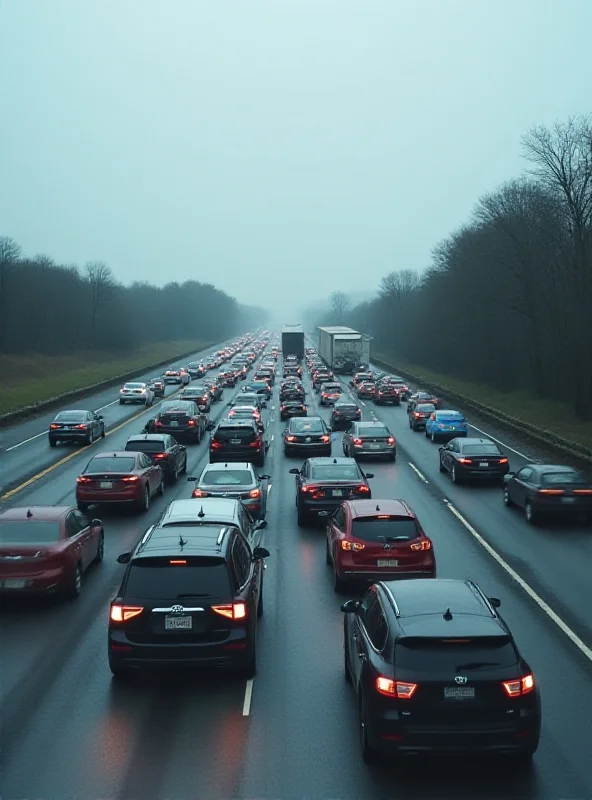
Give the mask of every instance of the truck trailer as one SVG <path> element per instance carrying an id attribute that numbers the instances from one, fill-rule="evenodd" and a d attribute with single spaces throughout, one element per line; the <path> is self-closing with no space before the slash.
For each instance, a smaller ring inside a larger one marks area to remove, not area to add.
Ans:
<path id="1" fill-rule="evenodd" d="M 352 374 L 357 370 L 368 365 L 370 360 L 370 337 L 350 328 L 341 326 L 319 327 L 319 335 L 318 352 L 321 357 L 334 372 L 341 374 Z"/>
<path id="2" fill-rule="evenodd" d="M 289 355 L 296 355 L 300 361 L 303 358 L 305 349 L 304 344 L 304 331 L 302 325 L 297 325 L 285 325 L 282 331 L 282 335 L 281 339 L 282 345 L 282 354 L 284 358 Z"/>

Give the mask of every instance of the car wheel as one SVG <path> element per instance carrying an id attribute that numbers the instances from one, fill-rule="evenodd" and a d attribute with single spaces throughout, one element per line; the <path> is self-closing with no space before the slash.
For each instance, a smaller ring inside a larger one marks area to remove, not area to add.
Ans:
<path id="1" fill-rule="evenodd" d="M 506 506 L 510 507 L 514 505 L 512 500 L 511 499 L 509 491 L 507 486 L 503 486 L 503 499 Z"/>
<path id="2" fill-rule="evenodd" d="M 451 474 L 452 476 L 452 481 L 457 485 L 461 483 L 461 479 L 458 473 L 457 472 L 456 466 L 454 466 L 453 465 Z"/>
<path id="3" fill-rule="evenodd" d="M 351 674 L 349 663 L 349 653 L 346 639 L 344 634 L 344 677 L 346 682 L 350 684 L 352 683 L 352 679 Z"/>
<path id="4" fill-rule="evenodd" d="M 94 561 L 94 563 L 98 564 L 102 562 L 104 557 L 104 534 L 103 531 L 100 535 L 98 544 L 97 548 L 97 552 Z"/>
<path id="5" fill-rule="evenodd" d="M 53 439 L 49 439 L 49 443 L 50 447 L 56 447 L 57 445 L 57 441 Z"/>
<path id="6" fill-rule="evenodd" d="M 536 524 L 537 515 L 533 506 L 531 502 L 527 502 L 525 506 L 525 516 L 528 523 L 532 525 Z"/>
<path id="7" fill-rule="evenodd" d="M 427 429 L 428 428 L 424 429 L 425 434 L 426 438 L 429 438 L 429 435 Z"/>
<path id="8" fill-rule="evenodd" d="M 432 432 L 431 437 L 432 444 L 436 442 L 436 436 L 435 432 Z"/>
<path id="9" fill-rule="evenodd" d="M 181 474 L 186 474 L 187 470 L 187 456 L 185 453 L 185 456 L 183 466 L 181 470 Z"/>
<path id="10" fill-rule="evenodd" d="M 325 551 L 326 549 L 325 556 L 325 561 L 326 565 L 331 565 L 332 561 L 331 556 L 328 540 L 326 540 L 326 546 Z"/>
<path id="11" fill-rule="evenodd" d="M 297 522 L 298 526 L 303 527 L 307 525 L 308 521 L 308 515 L 301 505 L 298 501 L 297 506 Z"/>
<path id="12" fill-rule="evenodd" d="M 72 575 L 68 586 L 66 592 L 70 599 L 76 599 L 80 596 L 82 588 L 82 566 L 78 562 Z"/>
<path id="13" fill-rule="evenodd" d="M 394 453 L 390 455 L 390 460 L 393 462 L 397 461 L 396 460 L 396 453 Z"/>
<path id="14" fill-rule="evenodd" d="M 101 438 L 104 439 L 105 437 L 105 427 L 106 426 L 102 425 L 101 430 Z"/>
<path id="15" fill-rule="evenodd" d="M 149 490 L 147 486 L 145 486 L 142 497 L 138 504 L 141 511 L 146 512 L 148 511 L 150 504 L 150 495 Z"/>
<path id="16" fill-rule="evenodd" d="M 78 502 L 77 505 L 78 510 L 82 513 L 86 513 L 88 509 L 89 505 L 86 503 Z"/>
<path id="17" fill-rule="evenodd" d="M 377 760 L 377 753 L 371 746 L 368 739 L 368 729 L 366 705 L 362 696 L 359 703 L 359 734 L 361 754 L 364 761 L 368 764 L 374 764 Z"/>
<path id="18" fill-rule="evenodd" d="M 263 578 L 261 581 L 260 589 L 259 598 L 257 606 L 257 616 L 258 618 L 262 617 L 264 612 L 263 589 Z"/>
<path id="19" fill-rule="evenodd" d="M 161 479 L 159 487 L 158 492 L 160 496 L 163 496 L 165 492 L 165 482 L 164 473 L 161 477 Z"/>
<path id="20" fill-rule="evenodd" d="M 443 463 L 441 458 L 440 457 L 439 466 L 439 471 L 442 473 L 446 472 L 446 469 Z"/>

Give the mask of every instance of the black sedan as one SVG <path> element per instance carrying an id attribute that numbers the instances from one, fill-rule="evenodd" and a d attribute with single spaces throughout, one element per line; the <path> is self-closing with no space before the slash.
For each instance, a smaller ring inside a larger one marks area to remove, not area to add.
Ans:
<path id="1" fill-rule="evenodd" d="M 148 423 L 148 433 L 168 433 L 174 436 L 184 436 L 196 443 L 200 442 L 206 430 L 207 418 L 205 414 L 201 413 L 196 403 L 188 400 L 170 400 L 161 403 L 158 416 Z"/>
<path id="2" fill-rule="evenodd" d="M 331 416 L 331 426 L 333 430 L 345 429 L 349 427 L 350 423 L 361 419 L 361 410 L 356 403 L 340 400 L 333 406 Z"/>
<path id="3" fill-rule="evenodd" d="M 296 501 L 298 526 L 305 525 L 315 517 L 325 517 L 331 514 L 347 499 L 371 499 L 371 491 L 367 479 L 374 477 L 372 473 L 364 473 L 353 458 L 332 458 L 320 457 L 307 459 L 301 469 L 294 468 L 289 471 L 296 476 Z"/>
<path id="4" fill-rule="evenodd" d="M 509 472 L 504 479 L 503 497 L 506 505 L 523 508 L 528 522 L 534 524 L 545 516 L 584 516 L 589 520 L 592 516 L 592 484 L 584 474 L 568 466 L 556 465 L 528 464 L 517 472 Z"/>
<path id="5" fill-rule="evenodd" d="M 192 498 L 220 497 L 240 499 L 243 505 L 249 512 L 253 519 L 264 519 L 266 511 L 269 475 L 259 475 L 251 462 L 239 462 L 233 463 L 222 462 L 206 464 L 198 480 L 193 476 L 186 479 L 191 482 L 195 482 L 196 486 L 192 493 Z"/>
<path id="6" fill-rule="evenodd" d="M 292 417 L 302 417 L 308 415 L 308 407 L 302 400 L 296 399 L 286 399 L 281 403 L 280 410 L 280 418 L 282 421 Z"/>
<path id="7" fill-rule="evenodd" d="M 284 452 L 286 456 L 304 453 L 313 453 L 327 456 L 331 456 L 331 431 L 321 417 L 312 417 L 302 418 L 292 417 L 289 422 L 283 436 L 284 444 Z"/>
<path id="8" fill-rule="evenodd" d="M 453 482 L 458 483 L 469 478 L 473 479 L 500 480 L 509 472 L 509 460 L 494 441 L 482 438 L 455 438 L 445 446 L 439 448 L 440 472 L 448 472 L 452 477 Z"/>
<path id="9" fill-rule="evenodd" d="M 48 437 L 50 446 L 55 447 L 58 442 L 75 442 L 89 445 L 97 439 L 105 437 L 105 424 L 102 416 L 93 411 L 85 410 L 69 410 L 59 412 L 49 426 Z"/>
<path id="10" fill-rule="evenodd" d="M 206 387 L 202 385 L 193 385 L 184 388 L 179 395 L 179 400 L 188 400 L 194 402 L 198 405 L 200 411 L 207 413 L 210 411 L 212 398 L 210 393 Z"/>
<path id="11" fill-rule="evenodd" d="M 437 409 L 433 403 L 421 403 L 416 405 L 413 409 L 408 408 L 409 427 L 414 431 L 425 430 L 427 420 Z"/>
<path id="12" fill-rule="evenodd" d="M 223 386 L 217 383 L 216 379 L 209 379 L 206 381 L 204 381 L 204 385 L 210 393 L 212 402 L 215 402 L 221 399 L 223 395 Z"/>
<path id="13" fill-rule="evenodd" d="M 174 481 L 187 470 L 187 451 L 185 446 L 177 442 L 170 434 L 140 434 L 129 437 L 124 450 L 134 452 L 141 452 L 148 456 L 154 463 L 160 465 L 166 478 L 170 481 Z"/>

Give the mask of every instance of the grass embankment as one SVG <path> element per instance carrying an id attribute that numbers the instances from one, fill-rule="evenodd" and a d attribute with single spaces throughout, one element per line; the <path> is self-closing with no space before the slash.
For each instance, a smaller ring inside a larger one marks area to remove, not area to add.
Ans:
<path id="1" fill-rule="evenodd" d="M 426 382 L 446 388 L 456 394 L 463 396 L 520 420 L 592 449 L 592 421 L 583 422 L 574 418 L 574 413 L 570 404 L 546 399 L 540 399 L 525 391 L 500 392 L 482 384 L 459 380 L 452 377 L 431 371 L 421 366 L 408 363 L 394 355 L 377 354 L 377 358 L 392 366 L 395 372 L 397 368 L 416 376 Z"/>
<path id="2" fill-rule="evenodd" d="M 116 352 L 90 351 L 75 352 L 66 356 L 47 356 L 36 354 L 20 356 L 0 356 L 0 380 L 2 387 L 0 394 L 0 415 L 68 392 L 77 390 L 159 362 L 172 361 L 183 354 L 196 352 L 207 347 L 209 342 L 185 341 L 150 343 L 124 355 Z"/>

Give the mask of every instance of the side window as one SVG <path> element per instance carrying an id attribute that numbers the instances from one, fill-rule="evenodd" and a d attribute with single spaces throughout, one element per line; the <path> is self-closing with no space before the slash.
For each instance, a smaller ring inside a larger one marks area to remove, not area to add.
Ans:
<path id="1" fill-rule="evenodd" d="M 240 503 L 239 513 L 239 517 L 241 528 L 243 535 L 247 538 L 249 537 L 250 531 L 253 521 L 250 515 L 246 509 Z"/>
<path id="2" fill-rule="evenodd" d="M 341 531 L 345 531 L 346 518 L 344 506 L 342 505 L 338 510 L 335 516 L 334 521 L 335 526 L 341 530 Z"/>
<path id="3" fill-rule="evenodd" d="M 250 572 L 251 562 L 248 548 L 240 535 L 235 535 L 232 550 L 232 560 L 239 587 L 242 587 L 247 582 Z"/>
<path id="4" fill-rule="evenodd" d="M 372 612 L 372 609 L 377 603 L 376 593 L 374 589 L 370 588 L 364 595 L 360 603 L 358 612 L 358 616 L 364 627 L 368 630 Z"/>
<path id="5" fill-rule="evenodd" d="M 449 446 L 449 447 L 451 451 L 456 453 L 460 453 L 460 447 L 458 441 L 452 441 Z"/>
<path id="6" fill-rule="evenodd" d="M 379 651 L 383 649 L 386 643 L 388 634 L 388 628 L 385 616 L 380 602 L 378 598 L 372 609 L 369 621 L 368 634 L 371 641 L 375 648 Z"/>
<path id="7" fill-rule="evenodd" d="M 66 519 L 66 532 L 68 539 L 78 535 L 81 532 L 82 528 L 80 524 L 75 515 L 75 512 L 71 512 Z M 88 527 L 86 523 L 84 527 Z"/>
<path id="8" fill-rule="evenodd" d="M 80 531 L 84 530 L 89 527 L 89 519 L 83 514 L 79 511 L 74 511 L 73 514 L 77 523 L 79 526 Z"/>
<path id="9" fill-rule="evenodd" d="M 517 479 L 525 481 L 529 481 L 531 479 L 533 472 L 532 468 L 526 467 L 518 472 L 516 476 Z"/>

